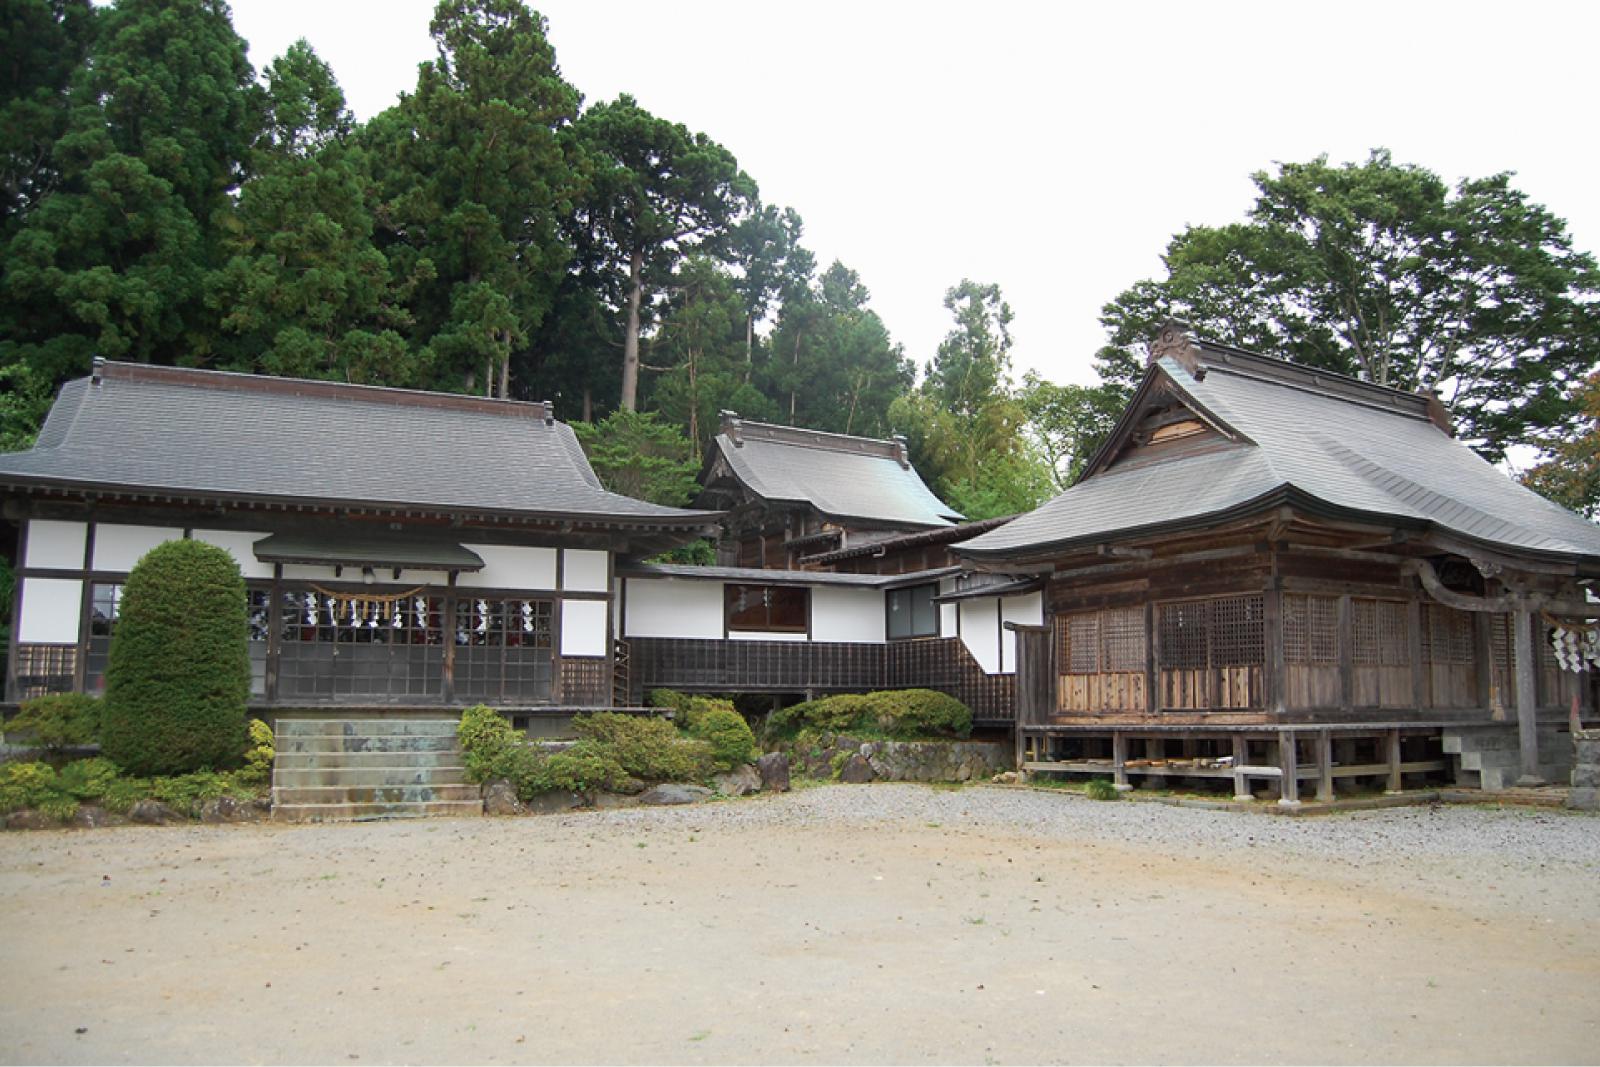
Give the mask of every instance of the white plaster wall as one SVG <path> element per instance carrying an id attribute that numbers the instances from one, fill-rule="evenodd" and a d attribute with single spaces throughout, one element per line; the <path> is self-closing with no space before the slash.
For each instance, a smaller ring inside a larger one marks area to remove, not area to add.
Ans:
<path id="1" fill-rule="evenodd" d="M 1043 625 L 1042 593 L 1036 592 L 1020 596 L 1002 598 L 1000 607 L 1002 623 L 1012 622 L 1022 625 Z M 1013 673 L 1016 669 L 1016 633 L 1002 629 L 1001 644 L 1001 673 Z"/>
<path id="2" fill-rule="evenodd" d="M 629 637 L 692 638 L 721 639 L 724 635 L 724 602 L 723 583 L 712 581 L 629 578 L 626 582 L 624 633 Z"/>
<path id="3" fill-rule="evenodd" d="M 1001 672 L 1001 656 L 998 597 L 986 597 L 959 602 L 961 640 L 986 673 L 994 674 Z"/>
<path id="4" fill-rule="evenodd" d="M 220 531 L 195 529 L 191 534 L 194 539 L 222 548 L 230 554 L 240 566 L 242 575 L 246 578 L 272 578 L 273 566 L 256 559 L 253 548 L 253 543 L 269 535 L 257 532 Z"/>
<path id="5" fill-rule="evenodd" d="M 80 522 L 45 520 L 33 520 L 27 523 L 26 550 L 23 565 L 29 567 L 79 570 L 83 569 L 87 523 Z"/>
<path id="6" fill-rule="evenodd" d="M 335 576 L 335 567 L 329 566 L 290 564 L 283 564 L 283 575 L 285 579 L 318 582 L 330 582 L 338 580 L 349 581 L 360 581 L 360 568 L 353 570 L 346 568 L 343 577 Z"/>
<path id="7" fill-rule="evenodd" d="M 812 640 L 823 642 L 866 643 L 883 643 L 886 639 L 885 594 L 882 590 L 824 587 L 813 587 L 811 594 L 812 616 Z"/>
<path id="8" fill-rule="evenodd" d="M 79 622 L 83 584 L 79 579 L 26 578 L 22 580 L 22 607 L 18 630 L 18 642 L 26 643 L 76 644 L 79 638 Z"/>
<path id="9" fill-rule="evenodd" d="M 183 539 L 183 528 L 174 528 L 98 523 L 95 530 L 93 569 L 114 572 L 128 572 L 151 549 L 164 542 Z"/>
<path id="10" fill-rule="evenodd" d="M 953 637 L 957 635 L 959 606 L 954 603 L 946 603 L 938 605 L 939 637 Z M 955 591 L 957 582 L 952 578 L 946 578 L 939 582 L 939 594 L 947 594 Z"/>
<path id="11" fill-rule="evenodd" d="M 727 639 L 731 641 L 760 641 L 805 642 L 809 639 L 805 633 L 783 632 L 757 632 L 735 631 L 728 633 Z"/>
<path id="12" fill-rule="evenodd" d="M 557 549 L 552 548 L 517 546 L 466 544 L 465 547 L 479 555 L 485 562 L 483 571 L 458 573 L 457 586 L 467 588 L 497 588 L 521 590 L 554 590 L 556 586 Z M 410 580 L 410 571 L 402 574 L 402 582 Z M 443 583 L 444 579 L 441 575 L 428 580 Z"/>
<path id="13" fill-rule="evenodd" d="M 561 652 L 563 656 L 605 656 L 607 651 L 606 619 L 607 611 L 607 602 L 603 600 L 575 600 L 567 599 L 562 601 Z"/>
<path id="14" fill-rule="evenodd" d="M 610 578 L 607 552 L 595 550 L 565 549 L 562 554 L 563 561 L 562 588 L 566 590 L 592 592 L 603 592 L 607 590 Z"/>

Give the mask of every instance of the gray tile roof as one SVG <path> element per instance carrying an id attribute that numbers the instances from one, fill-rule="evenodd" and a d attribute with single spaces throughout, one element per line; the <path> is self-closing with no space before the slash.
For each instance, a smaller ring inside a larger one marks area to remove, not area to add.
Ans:
<path id="1" fill-rule="evenodd" d="M 654 505 L 609 492 L 600 485 L 570 427 L 547 417 L 547 406 L 401 390 L 113 363 L 100 366 L 98 375 L 65 384 L 32 450 L 0 455 L 0 485 L 97 488 L 286 503 L 306 502 L 596 520 L 611 524 L 693 528 L 715 518 L 715 514 Z"/>
<path id="2" fill-rule="evenodd" d="M 318 533 L 301 532 L 272 534 L 253 543 L 253 553 L 261 562 L 475 572 L 484 569 L 484 560 L 474 552 L 453 541 L 402 534 L 380 535 L 369 533 L 354 534 L 341 526 Z"/>
<path id="3" fill-rule="evenodd" d="M 735 435 L 725 432 L 716 437 L 716 446 L 738 480 L 754 494 L 770 502 L 809 504 L 825 516 L 900 527 L 947 526 L 964 516 L 938 499 L 906 461 L 898 443 L 757 423 L 739 422 Z"/>
<path id="4" fill-rule="evenodd" d="M 1037 510 L 955 548 L 974 559 L 1015 557 L 1169 527 L 1205 525 L 1283 499 L 1347 516 L 1436 531 L 1492 546 L 1558 557 L 1600 557 L 1600 528 L 1521 486 L 1429 421 L 1426 402 L 1414 396 L 1311 372 L 1253 354 L 1200 343 L 1201 375 L 1171 355 L 1158 360 L 1140 392 L 1163 380 L 1187 404 L 1237 433 L 1239 440 L 1214 450 L 1163 461 L 1116 466 L 1093 473 Z"/>
<path id="5" fill-rule="evenodd" d="M 890 575 L 845 573 L 825 571 L 809 571 L 674 564 L 633 564 L 618 568 L 619 575 L 628 578 L 677 578 L 710 581 L 721 581 L 762 585 L 828 586 L 864 588 L 891 588 L 928 582 L 962 573 L 962 568 L 953 566 L 924 571 Z"/>

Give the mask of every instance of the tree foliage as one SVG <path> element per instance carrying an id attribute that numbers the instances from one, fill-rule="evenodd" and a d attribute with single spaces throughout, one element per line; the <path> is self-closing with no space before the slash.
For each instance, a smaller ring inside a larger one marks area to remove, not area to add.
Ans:
<path id="1" fill-rule="evenodd" d="M 1330 165 L 1325 157 L 1254 175 L 1258 196 L 1245 222 L 1218 227 L 1194 226 L 1172 239 L 1165 256 L 1167 278 L 1139 282 L 1107 304 L 1102 317 L 1111 337 L 1098 359 L 1104 377 L 1126 390 L 1138 379 L 1143 346 L 1163 319 L 1176 314 L 1217 340 L 1404 390 L 1437 389 L 1456 419 L 1460 435 L 1489 459 L 1500 459 L 1511 444 L 1531 444 L 1573 415 L 1570 387 L 1588 370 L 1600 345 L 1600 275 L 1591 256 L 1575 252 L 1562 221 L 1512 187 L 1509 173 L 1460 181 L 1453 189 L 1425 168 L 1397 164 L 1381 149 L 1360 164 Z"/>
<path id="2" fill-rule="evenodd" d="M 246 707 L 251 685 L 245 586 L 237 565 L 226 551 L 198 540 L 179 540 L 156 546 L 134 566 L 126 581 L 111 642 L 100 737 L 104 754 L 127 772 L 138 775 L 182 774 L 206 768 L 222 769 L 238 763 L 246 746 Z"/>
<path id="3" fill-rule="evenodd" d="M 1574 393 L 1580 416 L 1572 427 L 1545 439 L 1546 458 L 1524 474 L 1523 482 L 1548 498 L 1591 519 L 1600 518 L 1600 371 L 1584 379 Z"/>
<path id="4" fill-rule="evenodd" d="M 592 424 L 576 424 L 574 428 L 593 468 L 604 486 L 613 492 L 667 506 L 681 506 L 689 502 L 697 488 L 698 465 L 692 457 L 691 443 L 678 427 L 663 422 L 656 414 L 618 410 L 599 422 Z"/>

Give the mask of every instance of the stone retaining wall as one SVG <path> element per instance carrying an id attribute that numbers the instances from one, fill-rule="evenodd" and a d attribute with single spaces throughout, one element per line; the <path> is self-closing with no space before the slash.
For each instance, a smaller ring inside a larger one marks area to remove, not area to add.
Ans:
<path id="1" fill-rule="evenodd" d="M 1013 750 L 1009 743 L 986 741 L 871 741 L 839 735 L 824 735 L 810 745 L 791 748 L 790 757 L 805 776 L 850 782 L 889 781 L 926 782 L 961 782 L 984 779 L 1012 768 Z"/>
<path id="2" fill-rule="evenodd" d="M 1568 807 L 1583 810 L 1593 811 L 1600 810 L 1600 730 L 1575 730 L 1572 735 L 1575 750 Z"/>

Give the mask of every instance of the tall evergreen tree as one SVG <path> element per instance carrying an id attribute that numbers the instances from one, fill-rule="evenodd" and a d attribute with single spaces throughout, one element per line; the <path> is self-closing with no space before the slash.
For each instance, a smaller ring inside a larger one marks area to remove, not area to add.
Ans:
<path id="1" fill-rule="evenodd" d="M 589 270 L 611 276 L 610 285 L 620 296 L 624 335 L 619 401 L 625 411 L 638 406 L 640 340 L 664 286 L 691 252 L 725 254 L 731 228 L 757 198 L 756 184 L 740 170 L 733 155 L 705 135 L 650 114 L 626 94 L 588 109 L 576 127 L 576 140 L 591 187 L 579 204 L 575 224 L 580 254 Z"/>
<path id="2" fill-rule="evenodd" d="M 561 76 L 543 19 L 518 0 L 440 0 L 430 27 L 438 55 L 421 67 L 416 91 L 369 125 L 364 141 L 371 148 L 384 199 L 379 212 L 385 230 L 380 246 L 399 275 L 418 282 L 409 305 L 415 320 L 412 344 L 426 348 L 434 385 L 508 394 L 511 362 L 549 313 L 571 257 L 559 228 L 579 187 L 562 143 L 562 131 L 576 118 L 580 95 Z"/>
<path id="3" fill-rule="evenodd" d="M 56 141 L 66 132 L 69 115 L 68 85 L 87 56 L 94 29 L 94 11 L 89 0 L 9 0 L 0 11 L 0 87 L 0 243 L 8 240 L 32 208 L 57 185 L 61 174 L 54 160 Z"/>

